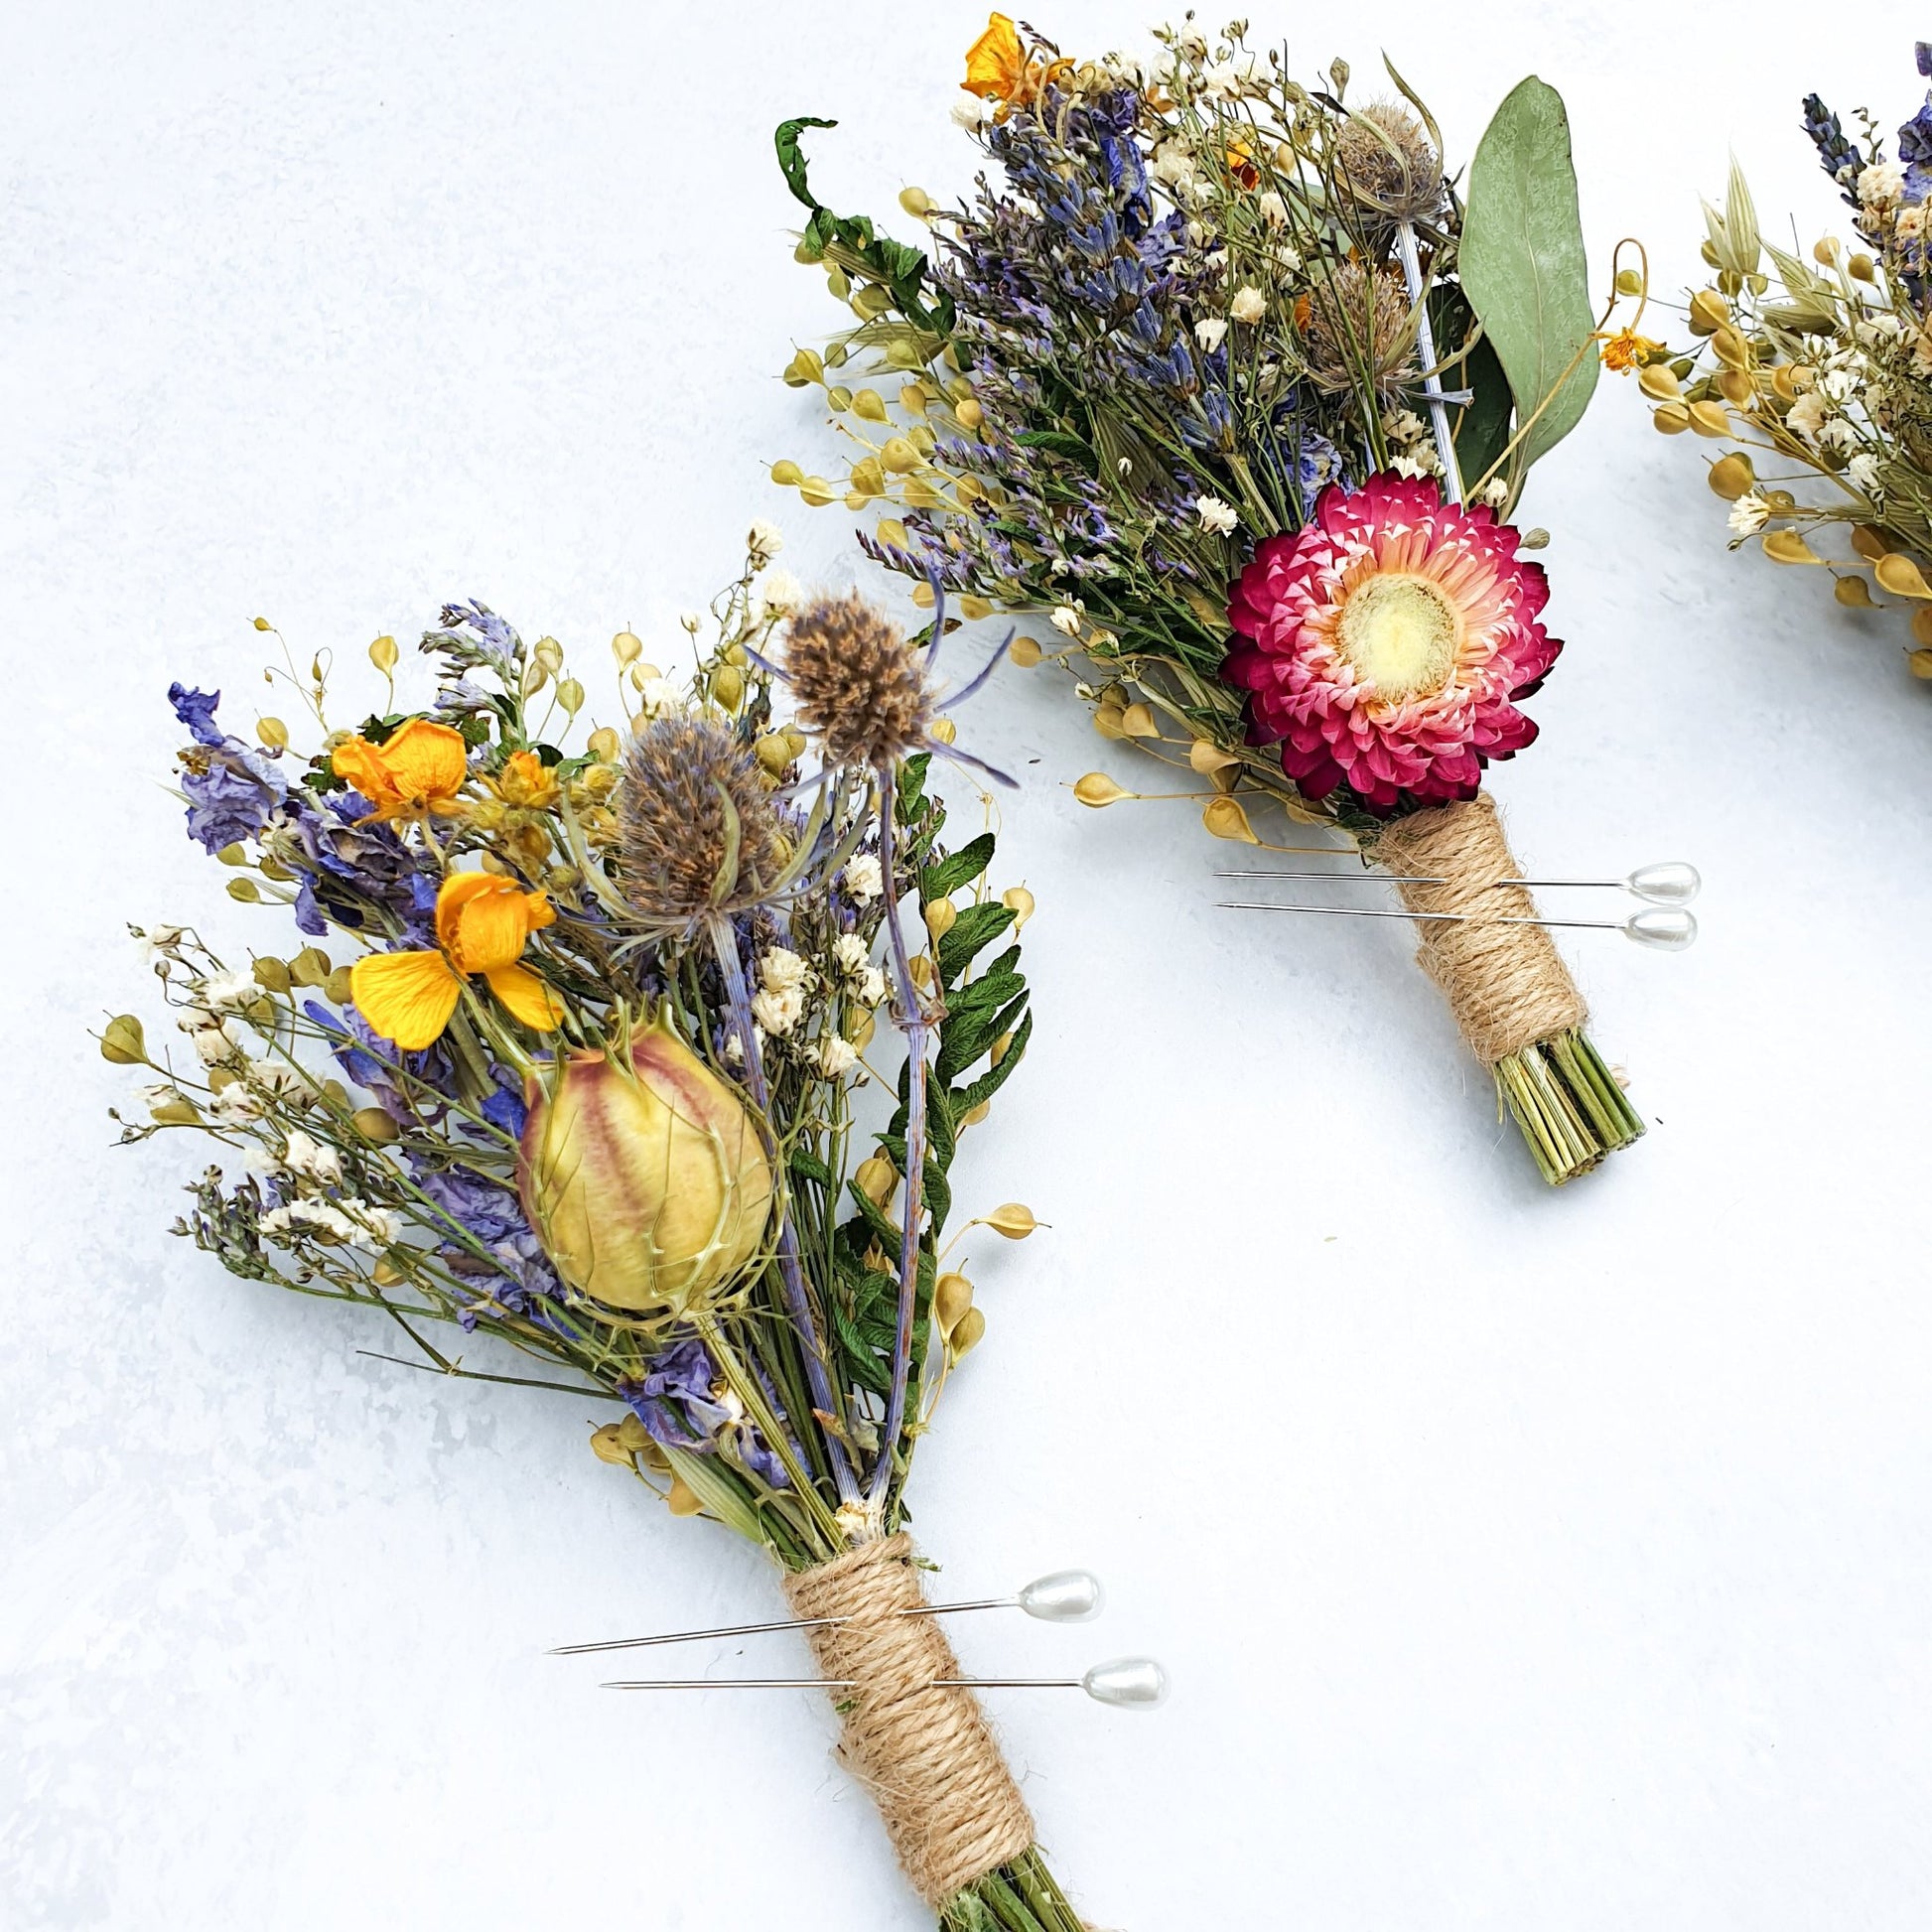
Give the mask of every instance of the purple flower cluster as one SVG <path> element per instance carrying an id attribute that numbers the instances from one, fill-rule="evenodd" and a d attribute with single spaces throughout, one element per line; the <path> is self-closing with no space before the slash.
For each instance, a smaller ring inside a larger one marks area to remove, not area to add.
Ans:
<path id="1" fill-rule="evenodd" d="M 207 693 L 178 683 L 170 684 L 169 699 L 178 720 L 189 730 L 194 745 L 182 752 L 182 789 L 189 802 L 187 820 L 189 833 L 212 855 L 228 845 L 258 837 L 289 796 L 289 787 L 274 765 L 277 754 L 253 749 L 223 732 L 214 720 L 220 692 Z"/>
<path id="2" fill-rule="evenodd" d="M 710 1454 L 729 1443 L 741 1459 L 772 1488 L 787 1488 L 789 1480 L 782 1464 L 757 1429 L 728 1401 L 723 1380 L 709 1351 L 698 1338 L 677 1341 L 653 1357 L 645 1376 L 620 1382 L 618 1391 L 660 1447 Z"/>

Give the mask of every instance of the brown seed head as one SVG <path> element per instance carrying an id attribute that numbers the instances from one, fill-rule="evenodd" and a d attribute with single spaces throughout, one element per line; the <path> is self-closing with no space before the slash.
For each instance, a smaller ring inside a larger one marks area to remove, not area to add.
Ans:
<path id="1" fill-rule="evenodd" d="M 1303 349 L 1311 377 L 1319 388 L 1334 393 L 1350 390 L 1366 379 L 1379 395 L 1390 396 L 1412 383 L 1416 375 L 1413 329 L 1409 301 L 1395 271 L 1369 268 L 1355 260 L 1346 260 L 1309 289 L 1302 325 Z"/>
<path id="2" fill-rule="evenodd" d="M 1337 171 L 1343 186 L 1365 209 L 1399 220 L 1420 221 L 1433 218 L 1441 208 L 1444 187 L 1441 162 L 1420 122 L 1399 102 L 1382 100 L 1349 115 L 1335 142 Z"/>
<path id="3" fill-rule="evenodd" d="M 899 626 L 854 592 L 840 597 L 818 597 L 792 618 L 787 635 L 785 674 L 796 700 L 799 723 L 822 740 L 830 763 L 886 766 L 920 747 L 930 731 L 935 706 L 920 652 L 907 642 Z"/>
<path id="4" fill-rule="evenodd" d="M 640 726 L 629 739 L 618 800 L 622 893 L 646 918 L 691 921 L 713 910 L 730 911 L 757 902 L 767 895 L 783 870 L 782 836 L 754 753 L 722 726 L 703 718 L 669 715 Z M 738 861 L 731 868 L 728 826 L 732 811 L 738 819 Z"/>

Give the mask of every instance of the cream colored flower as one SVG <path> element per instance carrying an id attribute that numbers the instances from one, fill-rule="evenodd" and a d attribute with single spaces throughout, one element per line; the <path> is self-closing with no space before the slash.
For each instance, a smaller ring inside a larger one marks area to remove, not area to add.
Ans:
<path id="1" fill-rule="evenodd" d="M 1765 499 L 1753 491 L 1748 491 L 1733 500 L 1727 520 L 1729 528 L 1737 535 L 1747 537 L 1761 529 L 1768 518 L 1769 506 Z"/>
<path id="2" fill-rule="evenodd" d="M 1233 321 L 1250 326 L 1260 324 L 1267 312 L 1266 299 L 1258 288 L 1248 285 L 1236 291 L 1229 304 L 1229 315 Z"/>
<path id="3" fill-rule="evenodd" d="M 841 876 L 846 893 L 855 902 L 863 904 L 881 896 L 884 888 L 883 875 L 880 861 L 875 855 L 859 854 L 848 862 Z"/>
<path id="4" fill-rule="evenodd" d="M 1194 334 L 1201 350 L 1211 353 L 1219 347 L 1227 333 L 1228 322 L 1221 318 L 1203 318 L 1194 323 Z"/>
<path id="5" fill-rule="evenodd" d="M 1232 505 L 1216 495 L 1202 494 L 1195 498 L 1192 506 L 1202 529 L 1219 534 L 1228 534 L 1238 526 L 1240 520 L 1237 512 Z"/>

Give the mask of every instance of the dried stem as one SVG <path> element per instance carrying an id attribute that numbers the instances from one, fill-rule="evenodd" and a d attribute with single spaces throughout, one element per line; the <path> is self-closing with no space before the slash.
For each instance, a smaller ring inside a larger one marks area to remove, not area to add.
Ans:
<path id="1" fill-rule="evenodd" d="M 777 1240 L 777 1258 L 786 1309 L 800 1345 L 812 1403 L 821 1416 L 840 1418 L 833 1395 L 823 1337 L 805 1282 L 789 1207 L 789 1191 L 780 1175 L 781 1212 Z M 708 920 L 708 935 L 725 981 L 731 1024 L 742 1050 L 745 1083 L 753 1099 L 768 1155 L 777 1163 L 778 1153 L 769 1130 L 770 1096 L 751 1009 L 751 998 L 734 930 L 729 920 L 717 915 Z M 819 1431 L 842 1504 L 855 1504 L 861 1499 L 858 1482 L 837 1432 L 822 1425 Z"/>
<path id="2" fill-rule="evenodd" d="M 900 917 L 896 867 L 894 814 L 897 793 L 892 769 L 883 767 L 876 773 L 885 917 L 897 1023 L 907 1046 L 907 1070 L 905 1190 L 900 1250 L 898 1291 L 890 1392 L 877 1464 L 872 1474 L 869 1505 L 875 1515 L 882 1514 L 908 1395 L 917 1287 L 919 1229 L 923 1211 L 923 1172 L 926 1143 L 926 1051 L 930 1030 L 919 989 L 913 980 Z"/>

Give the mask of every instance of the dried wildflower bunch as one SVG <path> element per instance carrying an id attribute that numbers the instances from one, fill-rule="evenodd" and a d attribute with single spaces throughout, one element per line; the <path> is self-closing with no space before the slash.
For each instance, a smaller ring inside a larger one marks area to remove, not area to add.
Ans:
<path id="1" fill-rule="evenodd" d="M 1646 340 L 1629 359 L 1661 433 L 1686 432 L 1730 446 L 1712 459 L 1707 475 L 1713 492 L 1729 501 L 1730 549 L 1756 544 L 1772 562 L 1827 570 L 1838 602 L 1851 610 L 1893 609 L 1908 620 L 1907 664 L 1914 676 L 1932 680 L 1932 92 L 1897 132 L 1895 159 L 1870 113 L 1860 112 L 1861 138 L 1855 140 L 1816 94 L 1803 102 L 1803 128 L 1851 210 L 1856 245 L 1826 235 L 1805 260 L 1761 234 L 1748 187 L 1734 165 L 1723 208 L 1706 206 L 1705 255 L 1714 282 L 1690 295 L 1687 319 L 1693 343 L 1685 353 Z M 1919 76 L 1932 78 L 1932 44 L 1916 49 Z"/>
<path id="2" fill-rule="evenodd" d="M 785 1570 L 819 1580 L 862 1551 L 895 1561 L 911 1457 L 951 1372 L 986 1330 L 955 1235 L 941 1264 L 954 1152 L 1025 1057 L 1032 1022 L 1017 936 L 1032 897 L 989 888 L 990 834 L 948 851 L 943 805 L 927 788 L 928 704 L 913 645 L 850 599 L 805 606 L 790 647 L 797 693 L 771 670 L 774 635 L 803 593 L 772 564 L 777 532 L 758 524 L 744 573 L 678 642 L 705 638 L 690 676 L 666 675 L 629 629 L 613 639 L 621 716 L 600 726 L 556 639 L 530 643 L 483 605 L 451 607 L 421 643 L 436 680 L 418 708 L 397 707 L 393 638 L 370 647 L 388 704 L 355 726 L 321 673 L 286 675 L 313 716 L 308 751 L 273 717 L 246 743 L 218 720 L 219 694 L 174 686 L 187 825 L 263 927 L 252 947 L 219 949 L 185 923 L 138 928 L 172 1037 L 122 1014 L 102 1032 L 105 1057 L 143 1072 L 121 1139 L 196 1138 L 190 1207 L 174 1227 L 240 1277 L 354 1306 L 401 1325 L 434 1371 L 524 1383 L 606 1411 L 589 1447 L 685 1516 L 703 1515 L 763 1545 Z M 1012 1855 L 986 1885 L 1052 1891 L 1015 1796 L 1005 1822 Z M 1034 1218 L 1011 1201 L 971 1223 L 1023 1238 Z M 448 1353 L 431 1337 L 440 1322 L 482 1339 Z"/>
<path id="3" fill-rule="evenodd" d="M 1233 22 L 1214 38 L 1189 21 L 1158 32 L 1151 52 L 1078 58 L 997 14 L 971 50 L 955 115 L 985 162 L 973 192 L 953 207 L 909 189 L 900 204 L 931 230 L 931 258 L 812 195 L 797 120 L 778 129 L 779 162 L 808 218 L 798 249 L 856 320 L 822 347 L 796 350 L 785 379 L 822 393 L 849 458 L 840 475 L 780 462 L 773 481 L 869 516 L 865 552 L 971 619 L 996 610 L 1035 617 L 1106 735 L 1182 768 L 1210 834 L 1263 846 L 1262 807 L 1331 830 L 1370 857 L 1393 822 L 1472 805 L 1487 767 L 1532 742 L 1529 700 L 1561 648 L 1542 622 L 1549 587 L 1528 553 L 1544 540 L 1507 524 L 1533 464 L 1577 424 L 1593 387 L 1605 323 L 1590 303 L 1563 104 L 1535 78 L 1510 93 L 1475 150 L 1462 197 L 1428 108 L 1391 68 L 1394 97 L 1356 102 L 1345 63 L 1303 84 Z M 1499 1061 L 1497 1085 L 1551 1179 L 1580 1173 L 1641 1130 L 1587 1037 L 1570 1025 Z M 1141 795 L 1097 771 L 1074 788 L 1095 806 Z M 1023 664 L 1049 654 L 1037 635 L 1013 647 Z"/>

